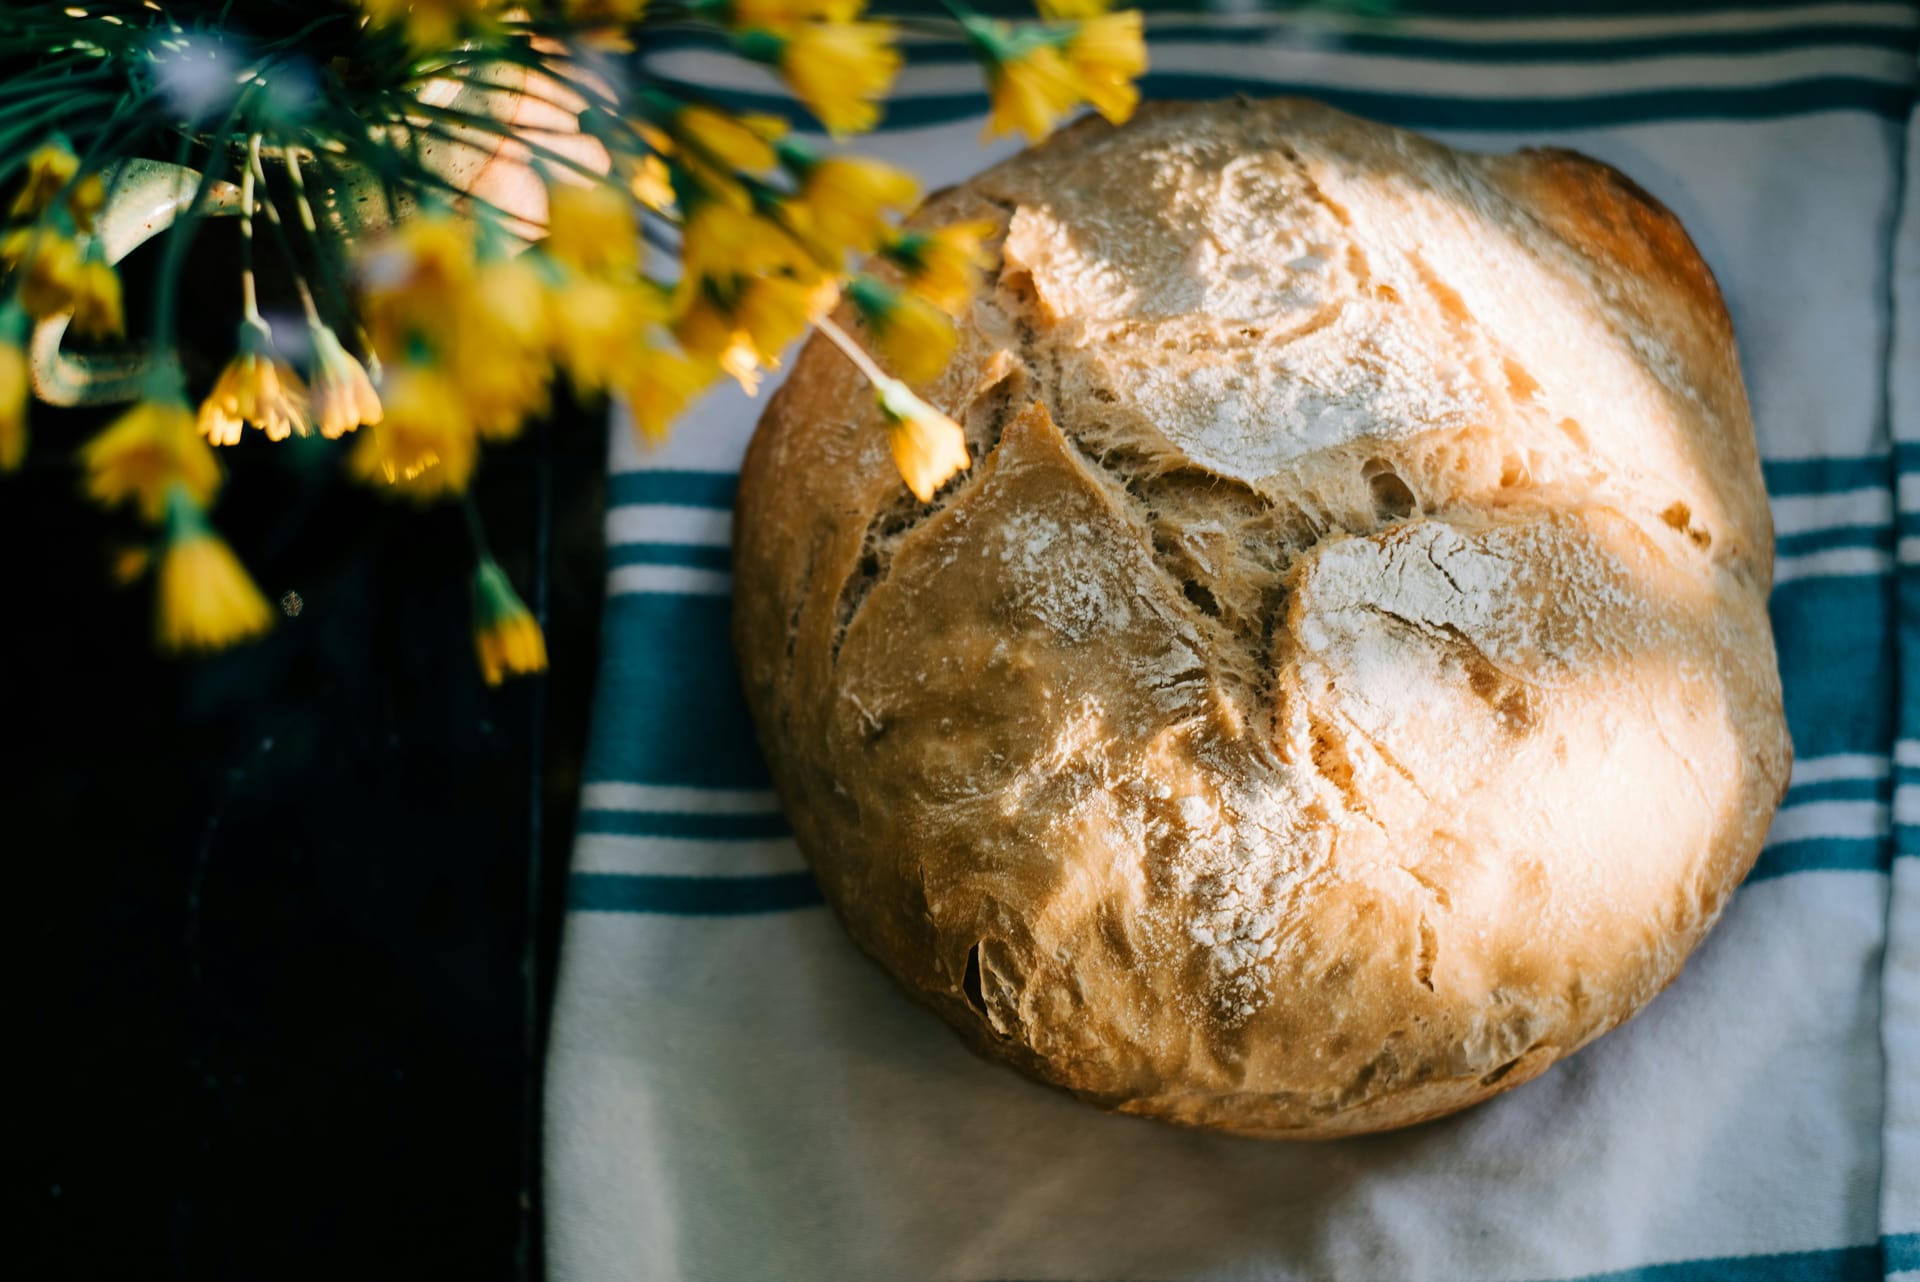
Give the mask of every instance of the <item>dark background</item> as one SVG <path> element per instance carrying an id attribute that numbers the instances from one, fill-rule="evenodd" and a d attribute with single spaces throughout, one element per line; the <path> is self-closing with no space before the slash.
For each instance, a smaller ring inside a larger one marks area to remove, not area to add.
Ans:
<path id="1" fill-rule="evenodd" d="M 489 690 L 477 672 L 470 633 L 471 548 L 458 505 L 398 502 L 343 477 L 343 449 L 314 439 L 271 445 L 256 431 L 222 456 L 230 476 L 213 516 L 270 600 L 297 591 L 303 603 L 262 641 L 208 659 L 168 660 L 153 651 L 151 579 L 114 587 L 108 566 L 143 530 L 86 502 L 71 453 L 110 414 L 35 409 L 28 466 L 0 482 L 0 824 L 18 941 L 14 1060 L 24 1068 L 7 1145 L 26 1253 L 6 1271 L 28 1279 L 539 1277 L 538 1074 L 596 651 L 602 568 L 603 411 L 568 406 L 511 446 L 486 450 L 473 486 L 497 556 L 548 629 L 552 673 Z M 219 298 L 206 307 L 200 346 L 217 353 L 233 315 Z"/>

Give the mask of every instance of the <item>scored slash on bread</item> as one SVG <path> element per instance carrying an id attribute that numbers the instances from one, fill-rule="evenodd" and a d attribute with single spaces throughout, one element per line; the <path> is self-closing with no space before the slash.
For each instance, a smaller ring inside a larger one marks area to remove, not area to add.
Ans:
<path id="1" fill-rule="evenodd" d="M 1471 155 L 1302 100 L 1152 105 L 1124 129 L 1088 122 L 931 200 L 916 222 L 989 217 L 1002 229 L 996 278 L 963 317 L 955 362 L 921 393 L 963 423 L 975 465 L 924 506 L 902 491 L 858 377 L 815 340 L 766 411 L 745 464 L 735 521 L 735 642 L 750 705 L 800 845 L 853 939 L 984 1053 L 1108 1108 L 1266 1136 L 1314 1138 L 1384 1129 L 1447 1113 L 1526 1080 L 1632 1014 L 1674 978 L 1752 863 L 1787 780 L 1790 754 L 1767 615 L 1773 539 L 1730 322 L 1712 277 L 1673 215 L 1608 167 L 1563 150 Z"/>

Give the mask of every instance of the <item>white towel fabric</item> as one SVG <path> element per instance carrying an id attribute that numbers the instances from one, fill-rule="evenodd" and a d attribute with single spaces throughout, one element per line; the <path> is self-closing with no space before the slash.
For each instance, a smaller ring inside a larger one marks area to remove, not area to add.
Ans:
<path id="1" fill-rule="evenodd" d="M 1629 1278 L 1675 1282 L 1920 1278 L 1920 859 L 1920 813 L 1920 199 L 1913 106 L 1920 10 L 1911 4 L 1781 4 L 1767 0 L 1580 0 L 1556 18 L 1504 17 L 1502 0 L 1453 0 L 1449 16 L 1400 19 L 1382 28 L 1155 9 L 1152 97 L 1301 92 L 1474 149 L 1569 146 L 1614 164 L 1678 212 L 1724 287 L 1742 348 L 1781 543 L 1774 615 L 1797 758 L 1793 784 L 1756 872 L 1677 983 L 1640 1017 L 1539 1079 L 1467 1113 L 1397 1134 L 1321 1145 L 1262 1143 L 1103 1114 L 977 1059 L 858 953 L 821 902 L 787 831 L 745 724 L 727 640 L 727 505 L 758 404 L 716 393 L 658 451 L 642 456 L 615 425 L 605 650 L 547 1072 L 548 1262 L 560 1282 L 1013 1282 Z M 890 128 L 862 146 L 941 186 L 1011 149 L 977 144 L 982 107 L 955 48 L 918 49 Z M 663 55 L 670 68 L 764 107 L 763 84 L 695 45 Z"/>

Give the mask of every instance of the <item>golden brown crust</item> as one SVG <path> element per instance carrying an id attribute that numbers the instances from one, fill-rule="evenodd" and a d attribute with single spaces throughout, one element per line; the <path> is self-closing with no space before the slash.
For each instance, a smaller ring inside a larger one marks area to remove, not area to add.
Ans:
<path id="1" fill-rule="evenodd" d="M 982 1052 L 1109 1108 L 1258 1135 L 1311 1139 L 1410 1124 L 1516 1086 L 1630 1015 L 1672 979 L 1752 862 L 1787 778 L 1788 753 L 1765 606 L 1772 540 L 1731 333 L 1711 277 L 1672 216 L 1607 168 L 1564 152 L 1472 157 L 1302 101 L 1149 107 L 1123 131 L 1088 123 L 929 201 L 922 222 L 987 216 L 1005 231 L 997 280 L 964 320 L 959 355 L 926 395 L 966 425 L 977 466 L 923 507 L 899 485 L 869 396 L 847 363 L 816 339 L 767 409 L 743 468 L 735 537 L 735 641 L 748 694 L 786 810 L 829 899 L 858 943 Z"/>

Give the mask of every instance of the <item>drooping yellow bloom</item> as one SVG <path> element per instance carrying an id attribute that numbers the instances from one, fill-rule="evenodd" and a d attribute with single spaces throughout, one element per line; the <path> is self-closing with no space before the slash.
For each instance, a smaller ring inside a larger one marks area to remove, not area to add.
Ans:
<path id="1" fill-rule="evenodd" d="M 548 186 L 549 215 L 545 251 L 553 258 L 579 270 L 589 272 L 619 272 L 633 269 L 638 262 L 639 240 L 632 201 L 626 192 L 605 182 L 586 185 L 555 182 Z"/>
<path id="2" fill-rule="evenodd" d="M 81 266 L 73 292 L 71 328 L 78 337 L 94 339 L 121 336 L 124 332 L 124 315 L 121 283 L 115 269 L 95 254 L 90 253 Z"/>
<path id="3" fill-rule="evenodd" d="M 406 39 L 415 51 L 445 50 L 455 44 L 463 29 L 475 20 L 486 16 L 501 7 L 502 0 L 355 0 L 376 28 L 404 24 Z"/>
<path id="4" fill-rule="evenodd" d="M 0 472 L 15 471 L 24 460 L 27 442 L 27 412 L 29 393 L 29 373 L 26 353 L 16 335 L 0 335 Z"/>
<path id="5" fill-rule="evenodd" d="M 1062 54 L 1079 83 L 1081 94 L 1109 122 L 1120 125 L 1130 118 L 1139 102 L 1139 92 L 1135 82 L 1147 68 L 1147 53 L 1142 31 L 1142 15 L 1137 9 L 1123 12 L 1093 16 L 1082 21 L 1063 46 Z"/>
<path id="6" fill-rule="evenodd" d="M 552 330 L 548 290 L 538 270 L 524 257 L 492 259 L 481 263 L 469 306 L 455 326 L 451 356 L 456 378 L 476 427 L 484 437 L 503 438 L 517 434 L 528 416 L 545 410 L 552 368 L 549 353 Z"/>
<path id="7" fill-rule="evenodd" d="M 647 6 L 647 0 L 565 0 L 564 13 L 569 20 L 585 25 L 602 24 L 629 25 L 640 21 Z"/>
<path id="8" fill-rule="evenodd" d="M 1048 43 L 1037 43 L 1015 55 L 995 62 L 990 72 L 991 110 L 983 136 L 989 138 L 1017 130 L 1036 142 L 1049 134 L 1057 122 L 1083 100 L 1085 92 L 1059 49 Z"/>
<path id="9" fill-rule="evenodd" d="M 1056 21 L 1089 19 L 1106 13 L 1111 7 L 1111 0 L 1036 0 L 1036 7 L 1043 18 Z"/>
<path id="10" fill-rule="evenodd" d="M 35 219 L 45 212 L 54 199 L 78 173 L 79 158 L 62 139 L 54 139 L 40 145 L 28 157 L 25 178 L 8 211 L 11 218 L 18 220 Z"/>
<path id="11" fill-rule="evenodd" d="M 949 313 L 957 313 L 972 295 L 980 273 L 993 259 L 982 243 L 997 232 L 997 226 L 989 220 L 974 220 L 923 232 L 915 231 L 903 232 L 886 246 L 882 255 L 901 269 L 913 291 Z"/>
<path id="12" fill-rule="evenodd" d="M 43 228 L 18 228 L 0 237 L 0 263 L 19 275 L 18 294 L 21 305 L 36 319 L 44 319 L 68 311 L 81 284 L 82 269 L 81 257 L 76 241 Z"/>
<path id="13" fill-rule="evenodd" d="M 489 557 L 483 557 L 474 577 L 475 642 L 478 660 L 486 683 L 496 687 L 508 676 L 536 673 L 547 669 L 547 656 L 543 632 L 501 568 Z"/>
<path id="14" fill-rule="evenodd" d="M 665 437 L 669 427 L 690 401 L 712 384 L 721 371 L 717 365 L 658 348 L 650 348 L 640 352 L 625 371 L 618 386 L 619 393 L 631 412 L 636 428 L 647 441 L 657 441 Z"/>
<path id="15" fill-rule="evenodd" d="M 649 209 L 663 212 L 675 202 L 675 193 L 669 168 L 660 156 L 650 153 L 641 157 L 635 166 L 629 185 L 633 196 Z"/>
<path id="16" fill-rule="evenodd" d="M 196 429 L 193 412 L 177 389 L 155 386 L 148 395 L 83 447 L 81 457 L 87 471 L 88 494 L 108 507 L 130 498 L 135 500 L 144 519 L 157 523 L 166 515 L 169 493 L 178 485 L 195 503 L 204 506 L 220 485 L 220 465 Z"/>
<path id="17" fill-rule="evenodd" d="M 658 319 L 664 309 L 649 306 L 650 301 L 640 289 L 628 284 L 575 274 L 554 292 L 553 304 L 553 350 L 575 388 L 583 392 L 601 391 L 620 373 L 636 336 L 650 320 Z"/>
<path id="18" fill-rule="evenodd" d="M 737 28 L 788 31 L 808 22 L 819 21 L 841 23 L 854 21 L 865 9 L 867 0 L 733 0 L 728 6 L 729 21 Z"/>
<path id="19" fill-rule="evenodd" d="M 674 128 L 681 138 L 732 169 L 757 174 L 774 168 L 777 162 L 773 144 L 785 134 L 786 124 L 780 117 L 752 114 L 732 115 L 697 104 L 683 106 L 673 117 Z"/>
<path id="20" fill-rule="evenodd" d="M 950 318 L 923 298 L 888 286 L 872 277 L 856 277 L 847 292 L 873 335 L 876 344 L 886 363 L 909 382 L 926 382 L 937 376 L 946 365 L 957 339 Z"/>
<path id="21" fill-rule="evenodd" d="M 806 279 L 783 276 L 761 276 L 748 279 L 741 288 L 731 312 L 736 327 L 747 334 L 763 366 L 777 366 L 780 352 L 837 302 L 838 288 L 831 279 Z"/>
<path id="22" fill-rule="evenodd" d="M 182 491 L 174 490 L 169 508 L 169 533 L 165 549 L 160 558 L 156 586 L 156 637 L 161 648 L 170 652 L 218 650 L 268 631 L 273 620 L 268 604 L 227 544 L 210 529 L 195 503 Z"/>
<path id="23" fill-rule="evenodd" d="M 441 212 L 409 220 L 401 230 L 373 248 L 361 261 L 359 268 L 363 316 L 375 350 L 407 352 L 416 339 L 441 336 L 466 307 L 477 268 L 475 227 L 471 221 Z"/>
<path id="24" fill-rule="evenodd" d="M 368 481 L 383 483 L 423 501 L 463 491 L 471 475 L 477 451 L 475 432 L 455 385 L 441 369 L 427 365 L 402 364 L 385 370 L 379 390 L 383 412 L 380 422 L 361 433 L 348 462 L 355 474 Z"/>
<path id="25" fill-rule="evenodd" d="M 692 211 L 685 225 L 681 247 L 682 285 L 689 290 L 703 281 L 778 270 L 806 271 L 811 265 L 804 249 L 777 224 L 720 202 L 703 202 Z"/>
<path id="26" fill-rule="evenodd" d="M 324 324 L 312 324 L 309 328 L 314 356 L 313 409 L 322 435 L 329 440 L 336 439 L 360 426 L 377 424 L 382 418 L 382 405 L 364 366 L 345 349 L 332 329 Z"/>
<path id="27" fill-rule="evenodd" d="M 737 381 L 749 396 L 756 394 L 759 387 L 761 356 L 751 336 L 724 311 L 708 292 L 702 291 L 674 319 L 672 331 L 684 349 L 697 359 L 712 364 Z"/>
<path id="28" fill-rule="evenodd" d="M 271 342 L 263 323 L 243 322 L 239 351 L 228 363 L 199 409 L 197 428 L 212 445 L 231 446 L 239 442 L 243 422 L 262 429 L 271 441 L 281 441 L 296 433 L 304 436 L 309 429 L 308 390 L 292 366 L 272 354 Z"/>
<path id="29" fill-rule="evenodd" d="M 963 430 L 951 418 L 932 407 L 897 380 L 888 380 L 877 386 L 878 400 L 887 422 L 890 451 L 904 481 L 919 500 L 927 503 L 948 479 L 971 465 Z"/>
<path id="30" fill-rule="evenodd" d="M 879 22 L 828 22 L 806 24 L 779 38 L 778 66 L 787 84 L 834 137 L 871 130 L 880 118 L 879 100 L 885 97 L 901 65 L 901 54 L 893 47 L 894 27 Z"/>
<path id="31" fill-rule="evenodd" d="M 91 233 L 94 229 L 95 218 L 105 204 L 106 188 L 102 177 L 97 173 L 89 173 L 74 183 L 68 194 L 66 204 L 78 230 L 83 233 Z"/>
<path id="32" fill-rule="evenodd" d="M 918 194 L 917 182 L 905 172 L 880 162 L 853 156 L 834 156 L 818 159 L 789 151 L 789 163 L 800 172 L 799 189 L 787 208 L 797 227 L 821 253 L 836 258 L 847 250 L 863 254 L 876 248 L 887 228 L 889 212 L 901 212 L 912 206 Z"/>

